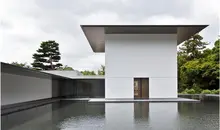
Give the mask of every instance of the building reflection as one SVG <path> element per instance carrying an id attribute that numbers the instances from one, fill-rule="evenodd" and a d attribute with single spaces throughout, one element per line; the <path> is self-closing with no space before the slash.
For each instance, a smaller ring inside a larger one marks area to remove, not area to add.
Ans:
<path id="1" fill-rule="evenodd" d="M 134 103 L 134 118 L 135 120 L 142 119 L 148 120 L 149 116 L 149 103 L 144 103 L 138 102 L 140 103 Z"/>
<path id="2" fill-rule="evenodd" d="M 165 125 L 167 129 L 171 129 L 176 128 L 174 127 L 178 125 L 178 103 L 156 103 L 142 102 L 139 102 L 135 103 L 106 103 L 105 106 L 105 123 L 107 128 L 106 129 L 140 129 L 149 128 L 162 129 Z"/>
<path id="3" fill-rule="evenodd" d="M 12 114 L 2 117 L 2 123 L 5 124 L 1 127 L 5 130 L 12 128 L 20 130 L 21 129 L 28 129 L 34 127 L 44 129 L 52 130 L 56 129 L 77 128 L 82 128 L 87 127 L 93 129 L 101 128 L 110 130 L 123 129 L 129 130 L 132 129 L 144 129 L 148 128 L 161 129 L 173 129 L 179 127 L 178 107 L 178 103 L 151 103 L 147 102 L 125 103 L 91 103 L 77 102 L 63 101 L 59 103 L 49 104 L 44 106 L 23 111 Z"/>

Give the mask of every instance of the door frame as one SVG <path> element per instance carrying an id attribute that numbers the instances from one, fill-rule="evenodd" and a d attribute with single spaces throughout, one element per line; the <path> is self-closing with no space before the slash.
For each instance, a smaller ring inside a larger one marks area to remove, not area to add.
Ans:
<path id="1" fill-rule="evenodd" d="M 139 97 L 135 97 L 135 92 L 133 95 L 134 99 L 148 99 L 150 94 L 149 87 L 149 77 L 134 77 L 133 80 L 133 93 L 135 91 L 134 86 L 134 82 L 137 81 L 138 81 L 138 85 L 140 86 L 138 86 L 140 90 L 139 92 L 140 96 Z M 147 80 L 148 82 L 146 83 L 148 83 L 146 87 L 148 88 L 146 89 L 147 91 L 146 95 L 147 93 L 147 97 L 143 97 L 142 93 L 143 95 L 143 80 Z"/>

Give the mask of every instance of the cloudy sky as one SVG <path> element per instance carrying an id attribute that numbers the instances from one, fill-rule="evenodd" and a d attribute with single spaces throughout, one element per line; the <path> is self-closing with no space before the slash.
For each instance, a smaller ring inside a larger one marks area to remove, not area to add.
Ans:
<path id="1" fill-rule="evenodd" d="M 5 62 L 10 62 L 14 61 L 32 63 L 32 55 L 38 48 L 41 41 L 48 40 L 56 40 L 60 45 L 60 50 L 62 59 L 61 62 L 65 65 L 71 66 L 75 69 L 82 70 L 84 69 L 95 70 L 101 66 L 105 61 L 104 54 L 97 54 L 93 53 L 80 27 L 81 24 L 207 24 L 211 25 L 200 33 L 205 38 L 205 41 L 214 42 L 219 34 L 219 25 L 220 23 L 218 18 L 220 13 L 218 8 L 220 4 L 220 0 L 142 0 L 0 0 L 0 61 Z"/>

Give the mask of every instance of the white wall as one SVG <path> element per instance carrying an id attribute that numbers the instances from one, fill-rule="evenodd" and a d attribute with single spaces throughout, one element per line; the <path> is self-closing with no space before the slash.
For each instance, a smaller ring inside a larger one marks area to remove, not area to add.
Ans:
<path id="1" fill-rule="evenodd" d="M 44 79 L 33 77 L 24 76 L 11 74 L 5 73 L 1 73 L 2 82 L 1 87 L 1 105 L 5 105 L 22 102 L 35 100 L 47 98 L 51 98 L 52 96 L 52 83 L 51 79 Z"/>
<path id="2" fill-rule="evenodd" d="M 105 56 L 106 72 L 105 76 L 106 80 L 105 85 L 105 90 L 106 98 L 133 98 L 133 77 L 149 77 L 149 88 L 150 98 L 177 98 L 177 46 L 177 38 L 176 34 L 106 34 L 105 41 Z"/>

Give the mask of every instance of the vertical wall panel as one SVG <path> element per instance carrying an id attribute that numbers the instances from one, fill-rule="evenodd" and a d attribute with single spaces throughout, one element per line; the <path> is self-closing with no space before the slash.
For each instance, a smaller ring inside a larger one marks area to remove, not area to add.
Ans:
<path id="1" fill-rule="evenodd" d="M 177 96 L 177 38 L 176 34 L 106 34 L 105 39 L 105 57 L 106 71 L 105 75 L 106 81 L 105 85 L 106 91 L 106 98 L 133 98 L 133 77 L 148 77 L 150 86 L 149 93 L 150 98 L 167 98 L 169 97 L 176 98 Z M 161 78 L 168 79 L 162 81 Z M 164 83 L 156 83 L 161 81 Z M 153 83 L 150 82 L 153 81 Z"/>
<path id="2" fill-rule="evenodd" d="M 52 87 L 52 83 L 51 79 L 41 78 L 31 77 L 27 76 L 17 75 L 5 73 L 1 73 L 1 82 L 2 80 L 1 89 L 1 105 L 5 105 L 23 102 L 29 101 L 42 99 L 47 98 L 51 98 L 52 96 L 52 90 L 51 85 Z"/>

